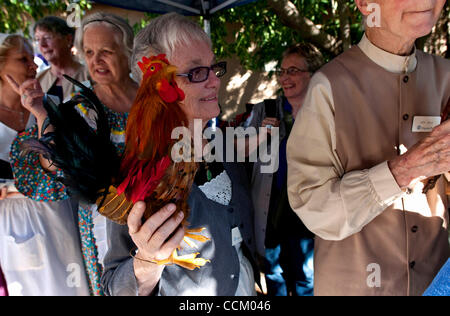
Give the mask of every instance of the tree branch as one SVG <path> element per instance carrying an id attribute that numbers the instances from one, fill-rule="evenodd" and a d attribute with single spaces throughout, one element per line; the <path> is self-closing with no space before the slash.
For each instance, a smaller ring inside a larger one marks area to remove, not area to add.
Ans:
<path id="1" fill-rule="evenodd" d="M 337 0 L 338 6 L 337 10 L 338 10 L 339 19 L 340 23 L 340 37 L 342 41 L 343 50 L 347 50 L 347 49 L 351 48 L 352 44 L 351 43 L 351 35 L 350 16 L 350 10 L 348 5 L 347 0 Z"/>
<path id="2" fill-rule="evenodd" d="M 303 38 L 318 47 L 334 55 L 338 55 L 341 51 L 341 46 L 342 42 L 337 40 L 336 38 L 319 29 L 312 21 L 301 15 L 296 6 L 290 0 L 268 0 L 268 4 L 274 11 L 280 19 L 282 23 L 300 33 Z"/>

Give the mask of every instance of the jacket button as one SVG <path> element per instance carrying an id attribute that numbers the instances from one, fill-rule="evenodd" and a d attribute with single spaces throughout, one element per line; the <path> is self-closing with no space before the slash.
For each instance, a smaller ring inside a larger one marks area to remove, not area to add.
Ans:
<path id="1" fill-rule="evenodd" d="M 415 265 L 415 261 L 411 261 L 409 264 L 409 266 L 412 270 L 413 269 Z"/>
<path id="2" fill-rule="evenodd" d="M 234 209 L 233 208 L 229 208 L 226 210 L 230 213 L 233 213 L 234 211 Z"/>
<path id="3" fill-rule="evenodd" d="M 403 116 L 403 120 L 405 120 L 405 121 L 409 119 L 409 115 L 408 114 L 404 114 Z"/>
<path id="4" fill-rule="evenodd" d="M 415 233 L 418 231 L 418 226 L 414 225 L 415 226 L 412 226 L 411 230 L 414 234 Z"/>
<path id="5" fill-rule="evenodd" d="M 409 76 L 405 76 L 403 79 L 403 82 L 406 83 L 409 81 Z"/>

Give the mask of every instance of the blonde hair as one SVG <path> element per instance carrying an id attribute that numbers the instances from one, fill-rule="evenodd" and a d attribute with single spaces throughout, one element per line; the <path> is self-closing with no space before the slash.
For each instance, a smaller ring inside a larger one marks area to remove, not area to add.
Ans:
<path id="1" fill-rule="evenodd" d="M 22 36 L 17 34 L 13 34 L 6 37 L 0 44 L 0 71 L 4 66 L 8 57 L 8 55 L 11 50 L 16 48 L 20 50 L 24 48 L 25 47 L 29 48 L 30 51 L 33 52 L 33 47 L 27 39 L 26 39 Z M 2 83 L 0 78 L 0 88 Z"/>

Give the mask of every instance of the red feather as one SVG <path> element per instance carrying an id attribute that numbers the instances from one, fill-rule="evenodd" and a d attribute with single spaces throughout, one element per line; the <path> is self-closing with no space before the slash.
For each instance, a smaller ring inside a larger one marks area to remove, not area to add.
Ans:
<path id="1" fill-rule="evenodd" d="M 128 213 L 136 201 L 146 201 L 147 207 L 143 219 L 149 218 L 153 213 L 169 203 L 175 203 L 178 209 L 183 211 L 185 215 L 183 223 L 186 226 L 189 210 L 187 201 L 198 167 L 197 162 L 173 162 L 170 157 L 173 145 L 179 140 L 171 138 L 172 132 L 177 127 L 187 126 L 187 119 L 181 107 L 180 101 L 184 99 L 184 93 L 175 83 L 176 67 L 169 65 L 163 54 L 149 58 L 144 58 L 139 64 L 144 76 L 129 114 L 126 130 L 126 146 L 120 169 L 120 175 L 106 197 L 104 205 L 98 210 L 104 215 L 122 224 L 126 223 Z"/>
<path id="2" fill-rule="evenodd" d="M 147 220 L 150 216 L 169 203 L 175 203 L 177 210 L 183 211 L 184 217 L 182 224 L 184 228 L 188 226 L 187 220 L 189 213 L 188 199 L 198 166 L 193 160 L 186 162 L 173 162 L 169 156 L 173 146 L 178 141 L 171 138 L 172 131 L 178 127 L 187 126 L 187 120 L 179 102 L 184 99 L 184 93 L 177 85 L 175 81 L 176 67 L 169 65 L 163 54 L 158 56 L 145 59 L 138 65 L 144 73 L 144 77 L 138 91 L 128 118 L 126 133 L 126 147 L 120 170 L 122 180 L 118 188 L 112 187 L 105 198 L 105 206 L 99 208 L 99 212 L 121 224 L 126 224 L 128 215 L 134 202 L 141 201 L 146 201 L 146 209 L 143 216 L 143 220 Z M 161 264 L 170 264 L 174 263 L 191 270 L 202 266 L 210 261 L 202 258 L 196 258 L 197 254 L 192 254 L 192 258 L 180 258 L 175 251 L 167 260 L 163 260 Z M 203 229 L 186 233 L 186 237 L 203 242 L 210 240 L 204 236 L 193 234 Z"/>
<path id="3" fill-rule="evenodd" d="M 127 198 L 133 202 L 141 200 L 148 200 L 168 169 L 172 162 L 169 157 L 172 147 L 178 140 L 171 139 L 172 132 L 176 127 L 187 126 L 187 119 L 178 102 L 184 99 L 184 93 L 177 85 L 175 81 L 176 68 L 168 64 L 164 56 L 159 56 L 143 59 L 143 63 L 139 65 L 145 74 L 130 112 L 128 119 L 126 131 L 126 148 L 121 167 L 122 180 L 118 188 L 119 195 L 124 192 Z"/>

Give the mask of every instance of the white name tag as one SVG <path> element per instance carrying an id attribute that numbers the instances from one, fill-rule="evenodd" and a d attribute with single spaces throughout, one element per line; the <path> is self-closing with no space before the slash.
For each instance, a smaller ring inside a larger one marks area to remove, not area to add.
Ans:
<path id="1" fill-rule="evenodd" d="M 439 116 L 414 116 L 413 121 L 412 132 L 431 132 L 433 128 L 441 124 L 441 117 Z"/>
<path id="2" fill-rule="evenodd" d="M 238 227 L 236 227 L 231 230 L 232 235 L 232 246 L 234 246 L 242 242 L 243 240 L 242 236 Z"/>

